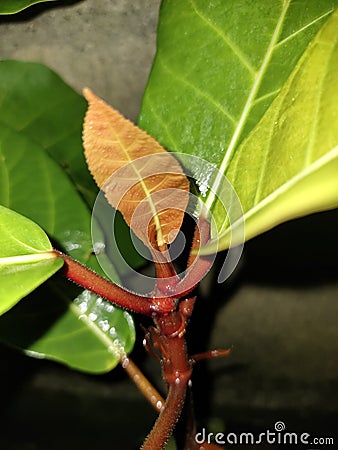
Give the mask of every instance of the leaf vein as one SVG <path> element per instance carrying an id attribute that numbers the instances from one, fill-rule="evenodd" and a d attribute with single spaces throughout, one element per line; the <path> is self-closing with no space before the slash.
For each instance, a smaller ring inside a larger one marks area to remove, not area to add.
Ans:
<path id="1" fill-rule="evenodd" d="M 221 164 L 218 175 L 215 179 L 213 187 L 209 192 L 208 196 L 205 203 L 207 208 L 210 209 L 215 201 L 216 193 L 218 191 L 218 187 L 221 183 L 223 174 L 225 174 L 229 164 L 232 158 L 242 131 L 248 118 L 256 96 L 268 66 L 271 59 L 282 28 L 285 17 L 291 2 L 291 0 L 287 0 L 283 5 L 280 15 L 278 19 L 268 47 L 249 94 L 246 102 L 243 108 L 242 113 Z"/>
<path id="2" fill-rule="evenodd" d="M 222 40 L 233 52 L 238 58 L 241 62 L 248 70 L 253 77 L 256 75 L 256 70 L 249 61 L 246 55 L 241 51 L 239 47 L 237 47 L 227 35 L 210 21 L 207 17 L 200 12 L 197 7 L 194 0 L 190 0 L 192 6 L 197 16 L 210 28 L 218 35 L 220 36 Z"/>
<path id="3" fill-rule="evenodd" d="M 191 89 L 201 97 L 205 99 L 210 103 L 218 110 L 228 119 L 230 120 L 232 124 L 236 124 L 236 119 L 232 116 L 228 110 L 224 108 L 221 104 L 211 97 L 211 96 L 204 92 L 192 83 L 182 76 L 178 76 L 175 72 L 171 71 L 168 66 L 164 63 L 161 58 L 160 63 L 165 70 L 174 78 Z"/>
<path id="4" fill-rule="evenodd" d="M 333 12 L 334 10 L 332 7 L 331 9 L 321 15 L 302 27 L 295 31 L 285 38 L 276 44 L 276 48 L 277 48 L 283 45 L 288 41 L 292 39 L 300 33 L 302 32 L 319 21 Z"/>

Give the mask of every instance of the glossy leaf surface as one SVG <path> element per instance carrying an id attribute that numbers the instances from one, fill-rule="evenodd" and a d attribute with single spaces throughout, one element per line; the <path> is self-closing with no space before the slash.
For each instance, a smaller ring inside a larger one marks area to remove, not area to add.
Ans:
<path id="1" fill-rule="evenodd" d="M 90 212 L 71 182 L 64 172 L 60 168 L 38 144 L 28 138 L 24 134 L 14 131 L 0 122 L 0 203 L 32 219 L 51 236 L 59 246 L 73 257 L 87 263 L 91 257 L 92 247 L 90 228 Z"/>
<path id="2" fill-rule="evenodd" d="M 0 14 L 13 14 L 18 12 L 32 5 L 39 3 L 51 1 L 57 1 L 55 0 L 0 0 Z"/>
<path id="3" fill-rule="evenodd" d="M 83 136 L 86 158 L 90 170 L 98 185 L 104 192 L 110 204 L 122 213 L 125 220 L 139 238 L 145 243 L 157 241 L 159 246 L 172 242 L 181 226 L 189 197 L 189 182 L 175 158 L 164 150 L 157 141 L 121 115 L 115 110 L 93 94 L 90 90 L 86 89 L 85 95 L 89 103 L 89 107 L 85 119 Z M 171 208 L 166 206 L 168 201 Z"/>
<path id="4" fill-rule="evenodd" d="M 52 247 L 44 231 L 33 222 L 11 210 L 0 205 L 0 314 L 6 312 L 20 300 L 53 275 L 63 264 L 63 260 L 57 257 L 52 251 Z"/>
<path id="5" fill-rule="evenodd" d="M 133 347 L 135 339 L 134 329 L 131 316 L 127 313 L 87 291 L 78 294 L 74 302 L 69 303 L 69 286 L 65 280 L 54 280 L 40 287 L 34 294 L 18 304 L 11 311 L 0 318 L 0 340 L 15 347 L 23 349 L 28 355 L 40 358 L 48 358 L 65 364 L 71 368 L 91 373 L 103 373 L 112 369 L 119 363 L 121 355 L 130 352 Z"/>
<path id="6" fill-rule="evenodd" d="M 260 122 L 237 150 L 226 175 L 235 187 L 242 202 L 246 226 L 246 240 L 284 221 L 315 212 L 338 207 L 338 15 L 338 9 L 326 23 L 308 48 L 280 93 Z M 220 245 L 222 249 L 228 247 L 230 242 L 230 233 L 226 221 L 221 227 Z M 213 250 L 211 245 L 207 250 Z"/>
<path id="7" fill-rule="evenodd" d="M 81 143 L 81 126 L 84 110 L 72 108 L 70 98 L 78 105 L 78 99 L 84 107 L 86 102 L 68 87 L 52 72 L 40 65 L 10 62 L 0 62 L 0 112 L 0 202 L 25 215 L 41 226 L 52 239 L 54 244 L 81 262 L 100 272 L 100 268 L 92 252 L 93 248 L 91 240 L 91 211 L 76 190 L 72 171 L 72 181 L 61 168 L 58 149 L 70 149 L 69 156 L 70 167 L 79 169 L 82 158 L 83 172 L 91 179 L 84 161 Z M 39 347 L 33 351 L 35 356 L 55 358 L 73 367 L 79 367 L 77 354 L 69 352 L 74 337 L 72 332 L 78 328 L 83 334 L 85 326 L 94 346 L 93 330 L 97 325 L 88 326 L 77 317 L 71 300 L 79 294 L 79 289 L 74 294 L 71 283 L 66 282 L 61 297 L 61 290 L 53 293 L 54 309 L 42 308 L 39 317 L 42 322 L 49 323 L 55 309 L 61 308 L 64 315 L 61 322 L 63 326 L 44 330 L 44 334 L 39 337 Z M 98 352 L 88 353 L 81 363 L 81 370 L 93 371 L 108 370 L 118 364 L 119 358 L 107 349 L 105 355 L 102 348 L 102 342 L 97 339 Z M 25 315 L 20 318 L 21 302 L 16 308 L 16 314 L 13 309 L 3 316 L 2 320 L 9 328 L 26 330 L 20 334 L 23 349 L 29 347 L 33 330 L 23 326 Z M 133 343 L 134 329 L 129 315 L 129 322 L 116 307 L 108 318 L 116 324 L 117 339 L 127 331 Z M 37 312 L 31 299 L 25 299 L 25 311 L 34 316 Z M 43 287 L 38 291 L 45 294 L 44 300 L 48 305 L 49 293 Z M 50 103 L 49 91 L 56 90 L 54 102 Z M 54 338 L 58 339 L 59 345 L 57 351 L 53 343 Z M 2 335 L 2 339 L 11 344 L 8 336 Z M 98 359 L 101 354 L 103 362 L 98 365 Z M 75 117 L 69 118 L 69 109 Z M 30 296 L 35 299 L 38 294 L 34 293 Z M 78 146 L 74 144 L 75 133 Z M 76 131 L 71 127 L 76 122 Z M 48 333 L 53 333 L 53 341 Z M 49 283 L 53 287 L 54 279 Z M 67 299 L 68 309 L 64 300 Z"/>
<path id="8" fill-rule="evenodd" d="M 180 2 L 179 6 L 169 1 L 164 1 L 161 8 L 157 54 L 143 102 L 140 118 L 140 125 L 155 137 L 169 150 L 195 154 L 215 164 L 223 175 L 227 176 L 239 146 L 258 123 L 280 91 L 307 46 L 337 5 L 337 0 L 307 1 L 305 9 L 303 3 L 295 1 L 275 2 L 241 0 L 207 2 L 197 0 Z M 221 229 L 226 219 L 225 212 L 214 205 L 220 180 L 211 180 L 201 166 L 193 174 L 199 185 L 212 187 L 204 197 L 207 206 L 212 208 L 217 225 Z M 257 179 L 260 175 L 255 156 L 247 163 L 256 168 Z M 240 200 L 245 204 L 247 199 L 242 189 Z"/>
<path id="9" fill-rule="evenodd" d="M 76 188 L 86 200 L 90 207 L 94 204 L 98 189 L 87 167 L 84 156 L 81 138 L 83 121 L 86 108 L 86 103 L 85 99 L 68 86 L 60 77 L 51 70 L 41 64 L 15 61 L 0 61 L 0 121 L 24 135 L 41 146 L 72 180 Z M 119 235 L 125 249 L 125 253 L 128 264 L 134 268 L 141 265 L 145 262 L 134 249 L 129 236 L 129 229 L 121 217 L 117 217 Z"/>
<path id="10" fill-rule="evenodd" d="M 13 61 L 0 61 L 0 122 L 5 124 L 24 135 L 41 146 L 61 167 L 70 177 L 78 189 L 91 206 L 97 194 L 97 188 L 87 168 L 83 154 L 81 139 L 82 125 L 86 107 L 86 103 L 83 97 L 70 88 L 57 74 L 45 66 L 37 63 Z"/>

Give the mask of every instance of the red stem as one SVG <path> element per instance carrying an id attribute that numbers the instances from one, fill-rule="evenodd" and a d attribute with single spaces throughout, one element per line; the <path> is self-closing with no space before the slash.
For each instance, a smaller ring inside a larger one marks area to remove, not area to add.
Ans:
<path id="1" fill-rule="evenodd" d="M 154 301 L 151 297 L 142 296 L 126 290 L 118 286 L 112 282 L 102 277 L 73 259 L 59 251 L 55 250 L 53 251 L 64 260 L 64 264 L 63 269 L 66 277 L 85 288 L 114 303 L 118 306 L 129 310 L 133 312 L 151 316 L 155 313 L 167 313 L 176 308 L 176 299 L 172 297 L 156 298 Z"/>
<path id="2" fill-rule="evenodd" d="M 152 430 L 141 448 L 143 450 L 162 450 L 165 446 L 171 434 L 174 427 L 180 416 L 182 408 L 183 407 L 186 393 L 186 384 L 170 385 L 166 401 L 164 407 L 157 420 Z"/>
<path id="3" fill-rule="evenodd" d="M 214 261 L 214 255 L 209 255 L 199 256 L 194 252 L 207 243 L 210 238 L 210 223 L 202 217 L 200 217 L 196 225 L 191 249 L 187 266 L 187 272 L 185 276 L 176 286 L 174 291 L 177 296 L 181 298 L 185 296 L 193 290 L 204 277 L 210 269 Z"/>

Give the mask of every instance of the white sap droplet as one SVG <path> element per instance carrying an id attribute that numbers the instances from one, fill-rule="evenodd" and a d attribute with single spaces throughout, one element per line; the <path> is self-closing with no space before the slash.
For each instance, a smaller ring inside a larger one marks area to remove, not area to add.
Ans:
<path id="1" fill-rule="evenodd" d="M 161 401 L 157 401 L 156 405 L 157 409 L 160 409 L 158 410 L 162 409 L 163 405 Z"/>
<path id="2" fill-rule="evenodd" d="M 110 329 L 109 334 L 113 337 L 117 336 L 116 335 L 116 331 L 115 327 L 112 326 Z"/>
<path id="3" fill-rule="evenodd" d="M 178 376 L 175 380 L 175 384 L 177 385 L 180 384 L 180 379 Z"/>

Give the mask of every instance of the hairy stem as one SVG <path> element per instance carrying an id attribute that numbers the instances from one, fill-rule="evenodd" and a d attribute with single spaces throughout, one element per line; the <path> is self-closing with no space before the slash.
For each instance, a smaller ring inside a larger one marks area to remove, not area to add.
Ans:
<path id="1" fill-rule="evenodd" d="M 122 308 L 127 309 L 133 312 L 148 315 L 152 315 L 159 312 L 163 313 L 172 311 L 175 307 L 176 303 L 174 298 L 157 298 L 155 303 L 151 297 L 143 296 L 137 294 L 126 290 L 118 286 L 112 282 L 102 277 L 73 259 L 59 251 L 54 250 L 55 253 L 64 260 L 64 264 L 63 269 L 66 277 L 85 288 L 110 301 Z"/>
<path id="2" fill-rule="evenodd" d="M 179 384 L 170 386 L 164 407 L 157 420 L 152 430 L 141 448 L 143 450 L 162 450 L 165 446 L 180 415 L 184 403 L 186 392 L 186 384 L 181 383 Z"/>

